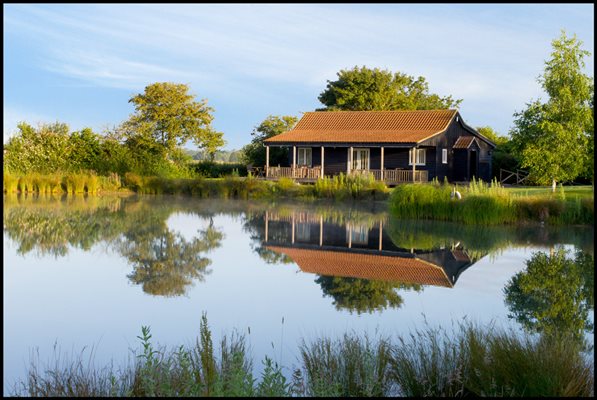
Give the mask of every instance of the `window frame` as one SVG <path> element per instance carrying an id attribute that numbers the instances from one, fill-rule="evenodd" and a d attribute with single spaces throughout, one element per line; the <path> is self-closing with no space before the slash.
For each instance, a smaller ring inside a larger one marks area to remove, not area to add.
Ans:
<path id="1" fill-rule="evenodd" d="M 442 164 L 448 164 L 448 150 L 447 148 L 443 148 L 442 151 Z"/>
<path id="2" fill-rule="evenodd" d="M 426 164 L 426 149 L 424 148 L 421 149 L 417 148 L 415 164 L 417 166 L 425 166 Z M 414 149 L 409 149 L 408 161 L 408 165 L 412 167 L 412 150 Z M 423 160 L 421 163 L 421 153 L 423 156 Z"/>
<path id="3" fill-rule="evenodd" d="M 303 166 L 312 167 L 312 148 L 310 147 L 297 147 L 297 166 Z M 303 154 L 303 159 L 304 163 L 301 163 L 301 151 Z"/>

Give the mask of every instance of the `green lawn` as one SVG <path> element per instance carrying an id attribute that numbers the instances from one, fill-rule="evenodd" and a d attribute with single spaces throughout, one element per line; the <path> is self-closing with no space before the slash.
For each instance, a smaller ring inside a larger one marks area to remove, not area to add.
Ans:
<path id="1" fill-rule="evenodd" d="M 543 195 L 548 196 L 552 195 L 552 191 L 551 186 L 521 186 L 519 187 L 508 187 L 507 190 L 512 194 L 518 196 L 539 195 Z M 575 196 L 582 197 L 593 197 L 594 194 L 592 185 L 585 185 L 581 186 L 563 186 L 565 195 Z M 556 194 L 559 194 L 561 190 L 559 186 L 556 190 Z"/>

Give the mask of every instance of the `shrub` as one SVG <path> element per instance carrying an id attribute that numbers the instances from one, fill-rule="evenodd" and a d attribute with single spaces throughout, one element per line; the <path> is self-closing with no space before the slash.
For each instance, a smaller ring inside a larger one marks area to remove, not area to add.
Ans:
<path id="1" fill-rule="evenodd" d="M 219 163 L 208 161 L 202 161 L 191 164 L 191 168 L 195 173 L 207 178 L 216 178 L 234 175 L 244 177 L 248 176 L 247 165 L 240 163 Z"/>

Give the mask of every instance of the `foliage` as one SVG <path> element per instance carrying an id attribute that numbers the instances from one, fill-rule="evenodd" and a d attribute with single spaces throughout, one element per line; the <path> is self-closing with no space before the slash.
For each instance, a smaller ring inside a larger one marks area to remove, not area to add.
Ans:
<path id="1" fill-rule="evenodd" d="M 399 72 L 393 73 L 388 70 L 381 70 L 377 68 L 371 69 L 364 66 L 359 69 L 356 65 L 352 70 L 341 70 L 337 73 L 338 79 L 334 81 L 328 81 L 326 88 L 318 97 L 319 101 L 326 106 L 323 110 L 333 111 L 338 110 L 362 111 L 375 110 L 423 110 L 457 108 L 462 100 L 454 100 L 451 96 L 441 97 L 435 94 L 429 94 L 428 84 L 423 76 L 416 78 Z"/>
<path id="2" fill-rule="evenodd" d="M 584 330 L 593 330 L 593 325 L 589 319 L 589 313 L 594 307 L 594 259 L 591 255 L 581 252 L 577 252 L 575 259 L 568 258 L 566 249 L 559 248 L 549 255 L 541 252 L 534 253 L 531 259 L 526 262 L 526 269 L 512 277 L 504 289 L 505 301 L 509 308 L 511 313 L 509 317 L 514 318 L 527 329 L 538 332 L 544 332 L 552 335 L 564 333 L 569 333 L 578 339 L 582 338 Z"/>
<path id="3" fill-rule="evenodd" d="M 195 173 L 203 177 L 208 178 L 218 178 L 226 176 L 232 175 L 236 172 L 237 176 L 247 176 L 248 173 L 246 165 L 241 163 L 222 163 L 210 161 L 201 161 L 190 164 L 192 169 L 193 169 Z"/>
<path id="4" fill-rule="evenodd" d="M 590 139 L 592 139 L 593 119 L 591 104 L 593 84 L 592 79 L 583 73 L 584 58 L 591 53 L 581 49 L 582 42 L 577 40 L 575 35 L 569 39 L 563 30 L 561 36 L 551 42 L 553 49 L 550 60 L 546 61 L 544 74 L 537 80 L 550 98 L 545 104 L 537 100 L 528 104 L 525 110 L 515 113 L 514 127 L 510 133 L 523 168 L 527 168 L 535 180 L 541 184 L 551 183 L 555 192 L 556 182 L 573 180 L 587 169 L 587 160 Z"/>
<path id="5" fill-rule="evenodd" d="M 371 197 L 375 199 L 385 199 L 389 191 L 383 182 L 375 180 L 372 174 L 354 174 L 346 175 L 341 173 L 332 177 L 326 176 L 323 178 L 318 178 L 314 185 L 314 192 L 317 197 L 340 199 L 350 198 L 359 199 Z"/>
<path id="6" fill-rule="evenodd" d="M 165 82 L 158 82 L 145 87 L 144 93 L 133 96 L 129 101 L 135 106 L 135 111 L 122 126 L 127 141 L 133 148 L 145 147 L 150 151 L 168 157 L 171 151 L 191 140 L 199 147 L 206 146 L 219 137 L 210 127 L 213 109 L 207 105 L 207 100 L 195 101 L 194 96 L 188 93 L 189 89 L 188 85 Z"/>
<path id="7" fill-rule="evenodd" d="M 476 127 L 477 132 L 481 133 L 480 134 L 488 139 L 497 145 L 505 144 L 508 140 L 508 138 L 504 136 L 499 135 L 499 133 L 489 126 L 484 126 L 480 127 Z"/>
<path id="8" fill-rule="evenodd" d="M 50 173 L 58 171 L 63 171 L 71 169 L 70 156 L 72 151 L 72 147 L 69 143 L 68 125 L 58 122 L 51 124 L 42 124 L 36 129 L 24 122 L 18 124 L 18 130 L 16 134 L 10 138 L 4 147 L 5 151 L 4 158 L 4 168 L 15 173 L 27 173 L 31 172 Z"/>
<path id="9" fill-rule="evenodd" d="M 280 134 L 284 132 L 292 129 L 299 119 L 293 116 L 280 116 L 270 115 L 259 125 L 251 132 L 252 138 L 251 142 L 243 147 L 241 161 L 247 165 L 258 166 L 266 166 L 266 150 L 264 144 L 264 140 Z M 286 164 L 288 160 L 288 148 L 274 147 L 270 147 L 269 162 L 270 166 L 281 164 Z"/>

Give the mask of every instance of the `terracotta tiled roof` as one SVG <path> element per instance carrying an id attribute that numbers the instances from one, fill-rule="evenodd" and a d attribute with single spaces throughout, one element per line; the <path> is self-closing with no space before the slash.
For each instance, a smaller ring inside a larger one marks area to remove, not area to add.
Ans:
<path id="1" fill-rule="evenodd" d="M 453 146 L 453 148 L 458 149 L 467 149 L 472 143 L 475 139 L 474 136 L 460 136 L 456 141 Z"/>
<path id="2" fill-rule="evenodd" d="M 302 271 L 321 275 L 358 278 L 376 280 L 448 287 L 452 287 L 450 281 L 441 267 L 417 258 L 368 254 L 363 253 L 305 249 L 274 246 L 265 246 L 270 250 L 287 255 L 297 264 Z"/>
<path id="3" fill-rule="evenodd" d="M 266 143 L 313 142 L 328 143 L 414 143 L 419 142 L 445 130 L 456 114 L 458 110 L 417 110 L 411 111 L 322 111 L 305 113 L 295 127 L 291 130 L 265 140 Z"/>

